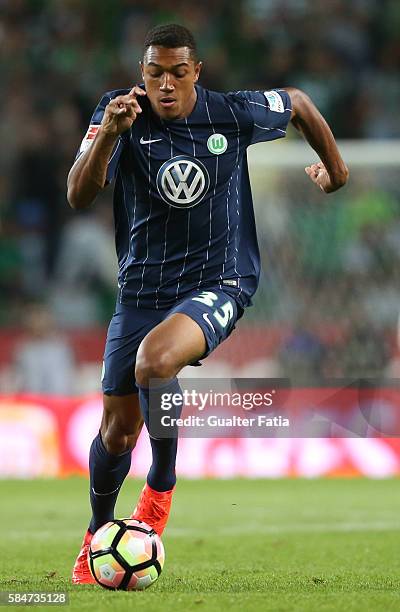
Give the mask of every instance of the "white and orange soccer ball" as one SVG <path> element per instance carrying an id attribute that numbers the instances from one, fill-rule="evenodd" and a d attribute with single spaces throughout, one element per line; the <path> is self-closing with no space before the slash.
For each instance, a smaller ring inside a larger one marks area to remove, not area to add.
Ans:
<path id="1" fill-rule="evenodd" d="M 153 584 L 158 578 L 163 568 L 165 557 L 164 547 L 160 538 L 154 530 L 144 522 L 134 519 L 119 519 L 105 524 L 95 533 L 91 542 L 88 554 L 88 562 L 91 572 L 97 583 L 105 588 L 115 590 L 143 590 Z"/>

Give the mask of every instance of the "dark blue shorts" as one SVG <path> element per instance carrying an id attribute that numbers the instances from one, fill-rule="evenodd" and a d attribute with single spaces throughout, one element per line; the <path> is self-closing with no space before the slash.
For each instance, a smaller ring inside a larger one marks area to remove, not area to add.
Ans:
<path id="1" fill-rule="evenodd" d="M 102 381 L 103 393 L 110 395 L 127 395 L 138 391 L 135 381 L 135 365 L 137 352 L 140 344 L 147 334 L 157 325 L 171 315 L 177 313 L 184 313 L 196 322 L 202 330 L 205 337 L 207 348 L 203 358 L 210 354 L 218 345 L 230 335 L 234 328 L 236 321 L 243 315 L 243 310 L 236 302 L 234 298 L 218 288 L 205 291 L 198 290 L 193 292 L 170 309 L 159 310 L 147 309 L 139 309 L 134 306 L 117 303 L 116 309 L 109 326 L 105 348 Z M 201 365 L 197 362 L 191 365 Z"/>

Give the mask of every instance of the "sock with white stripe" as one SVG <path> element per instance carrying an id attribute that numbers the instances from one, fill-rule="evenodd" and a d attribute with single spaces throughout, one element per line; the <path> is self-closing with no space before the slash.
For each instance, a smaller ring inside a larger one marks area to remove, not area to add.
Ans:
<path id="1" fill-rule="evenodd" d="M 105 523 L 114 519 L 114 510 L 118 494 L 121 486 L 130 469 L 131 461 L 131 450 L 125 452 L 119 455 L 110 454 L 105 447 L 99 432 L 92 442 L 89 455 L 90 487 L 90 501 L 92 509 L 92 518 L 89 525 L 89 530 L 92 534 Z"/>

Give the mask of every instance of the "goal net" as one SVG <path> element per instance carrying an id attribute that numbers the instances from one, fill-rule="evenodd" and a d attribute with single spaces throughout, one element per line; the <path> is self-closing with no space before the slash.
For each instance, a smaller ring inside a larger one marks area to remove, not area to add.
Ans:
<path id="1" fill-rule="evenodd" d="M 398 179 L 400 167 L 400 147 L 398 142 L 362 141 L 340 143 L 340 150 L 350 169 L 350 180 L 344 188 L 333 194 L 325 195 L 310 181 L 303 168 L 318 159 L 317 155 L 302 141 L 282 141 L 250 147 L 249 164 L 262 265 L 260 284 L 252 308 L 247 309 L 245 316 L 230 339 L 215 352 L 212 365 L 213 371 L 253 376 L 396 377 L 399 372 L 397 354 L 397 325 L 400 307 L 400 184 Z"/>

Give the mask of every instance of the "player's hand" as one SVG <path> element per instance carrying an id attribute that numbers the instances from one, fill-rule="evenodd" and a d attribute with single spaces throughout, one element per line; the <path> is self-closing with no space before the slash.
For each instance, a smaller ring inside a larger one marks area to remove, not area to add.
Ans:
<path id="1" fill-rule="evenodd" d="M 320 187 L 323 192 L 328 193 L 335 191 L 338 187 L 333 184 L 327 170 L 322 162 L 319 162 L 306 167 L 305 170 L 306 173 L 315 184 Z"/>
<path id="2" fill-rule="evenodd" d="M 135 85 L 128 94 L 119 96 L 111 100 L 109 104 L 106 106 L 101 125 L 102 132 L 110 135 L 117 136 L 130 128 L 142 110 L 137 100 L 137 97 L 146 95 L 146 91 Z"/>

